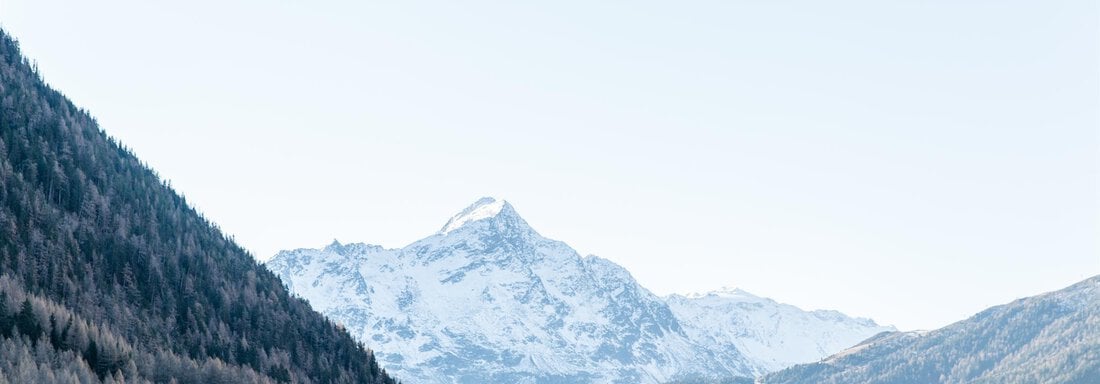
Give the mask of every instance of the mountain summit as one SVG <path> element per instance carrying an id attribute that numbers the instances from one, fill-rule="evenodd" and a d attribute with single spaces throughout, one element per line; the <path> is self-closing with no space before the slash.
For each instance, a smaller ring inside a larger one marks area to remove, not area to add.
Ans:
<path id="1" fill-rule="evenodd" d="M 596 256 L 582 257 L 565 243 L 540 236 L 505 200 L 484 197 L 452 217 L 439 232 L 400 249 L 386 249 L 375 245 L 351 244 L 280 252 L 266 264 L 292 291 L 309 300 L 314 307 L 339 322 L 368 345 L 383 351 L 376 356 L 388 370 L 414 383 L 662 383 L 680 379 L 750 376 L 792 364 L 812 361 L 880 332 L 884 328 L 844 317 L 825 321 L 767 321 L 775 316 L 796 318 L 817 316 L 761 299 L 759 304 L 750 308 L 678 299 L 675 306 L 639 285 L 625 268 Z M 827 345 L 831 349 L 793 357 L 767 349 L 786 342 L 768 328 L 809 325 L 825 332 L 809 333 L 814 345 Z M 754 322 L 738 322 L 737 315 L 725 312 L 704 319 L 730 323 L 723 338 L 701 330 L 707 327 L 695 314 L 727 309 L 752 318 Z M 765 359 L 743 354 L 736 341 L 741 333 L 760 341 L 754 344 Z"/>
<path id="2" fill-rule="evenodd" d="M 475 225 L 475 223 L 492 222 L 495 227 L 502 229 L 530 229 L 527 223 L 516 213 L 514 209 L 507 201 L 489 197 L 483 197 L 449 219 L 438 234 L 446 235 L 467 225 Z"/>

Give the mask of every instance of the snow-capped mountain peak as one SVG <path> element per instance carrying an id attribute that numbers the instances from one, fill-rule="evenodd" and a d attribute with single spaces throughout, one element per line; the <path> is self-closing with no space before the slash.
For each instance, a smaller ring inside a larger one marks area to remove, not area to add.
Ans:
<path id="1" fill-rule="evenodd" d="M 517 214 L 512 206 L 505 200 L 492 197 L 483 197 L 450 218 L 438 233 L 444 235 L 448 234 L 469 224 L 488 219 L 500 219 L 505 222 L 519 224 L 526 226 L 526 222 Z"/>
<path id="2" fill-rule="evenodd" d="M 294 291 L 380 353 L 377 358 L 391 372 L 412 382 L 431 384 L 480 383 L 488 382 L 533 383 L 655 384 L 681 379 L 756 375 L 798 363 L 814 361 L 849 346 L 877 332 L 877 325 L 809 313 L 734 289 L 724 289 L 694 300 L 677 295 L 662 299 L 645 289 L 621 266 L 596 256 L 581 256 L 567 244 L 540 236 L 505 200 L 488 197 L 480 199 L 451 218 L 439 232 L 401 248 L 391 249 L 360 243 L 341 244 L 336 242 L 322 249 L 300 249 L 281 252 L 266 264 Z M 791 343 L 801 337 L 811 340 L 806 343 Z"/>

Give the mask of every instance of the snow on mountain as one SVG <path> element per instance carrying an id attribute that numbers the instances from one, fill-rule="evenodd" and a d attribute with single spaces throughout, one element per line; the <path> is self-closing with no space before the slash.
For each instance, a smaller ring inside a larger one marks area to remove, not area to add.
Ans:
<path id="1" fill-rule="evenodd" d="M 439 232 L 439 234 L 446 234 L 461 227 L 467 223 L 497 216 L 507 207 L 510 211 L 512 208 L 507 202 L 490 197 L 484 197 L 462 211 L 452 217 Z M 508 213 L 509 216 L 516 216 L 513 211 Z"/>
<path id="2" fill-rule="evenodd" d="M 310 301 L 314 308 L 340 323 L 374 350 L 388 371 L 411 383 L 660 383 L 687 377 L 717 378 L 758 374 L 792 362 L 814 361 L 860 340 L 848 341 L 858 332 L 856 324 L 866 324 L 868 337 L 880 327 L 868 321 L 852 320 L 831 312 L 808 312 L 801 318 L 797 309 L 752 296 L 752 303 L 719 295 L 694 298 L 670 297 L 667 302 L 639 285 L 623 267 L 599 257 L 581 256 L 563 242 L 548 239 L 535 232 L 505 200 L 482 198 L 450 219 L 438 233 L 397 250 L 363 244 L 332 244 L 322 249 L 301 249 L 281 252 L 266 264 L 294 292 Z M 801 335 L 829 339 L 801 342 L 792 339 Z M 797 349 L 803 346 L 813 346 L 809 353 Z M 759 354 L 748 357 L 741 349 Z M 784 329 L 807 326 L 812 329 Z"/>
<path id="3" fill-rule="evenodd" d="M 835 311 L 804 311 L 796 307 L 753 295 L 740 289 L 724 288 L 707 294 L 675 295 L 668 296 L 666 301 L 683 326 L 689 338 L 714 350 L 736 350 L 747 356 L 757 375 L 804 363 L 815 362 L 826 356 L 845 349 L 881 332 L 896 331 L 893 327 L 880 326 L 868 319 L 851 318 Z"/>

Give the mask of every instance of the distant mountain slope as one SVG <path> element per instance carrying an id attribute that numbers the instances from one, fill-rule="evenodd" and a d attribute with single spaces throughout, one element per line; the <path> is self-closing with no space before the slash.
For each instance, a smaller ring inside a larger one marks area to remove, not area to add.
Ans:
<path id="1" fill-rule="evenodd" d="M 871 384 L 946 383 L 1100 383 L 1100 275 L 1058 291 L 1019 300 L 986 310 L 970 318 L 931 332 L 921 333 L 891 333 L 878 336 L 818 363 L 796 366 L 767 376 L 762 382 L 769 384 L 796 384 L 867 383 Z"/>
<path id="2" fill-rule="evenodd" d="M 671 295 L 666 301 L 692 340 L 714 350 L 736 349 L 745 355 L 756 369 L 756 374 L 767 373 L 801 363 L 813 362 L 858 343 L 877 333 L 897 330 L 892 327 L 880 326 L 868 319 L 854 319 L 835 311 L 804 311 L 794 306 L 778 303 L 770 299 L 759 297 L 738 289 L 724 289 L 713 292 L 686 296 Z"/>
<path id="3" fill-rule="evenodd" d="M 666 302 L 639 285 L 623 267 L 594 256 L 582 257 L 564 243 L 542 237 L 505 201 L 485 197 L 452 217 L 438 233 L 398 250 L 362 244 L 333 244 L 323 249 L 303 249 L 281 252 L 266 264 L 296 293 L 310 300 L 317 309 L 345 325 L 355 335 L 384 351 L 378 357 L 388 369 L 418 383 L 647 383 L 749 376 L 764 370 L 732 345 L 694 339 Z M 851 344 L 877 333 L 881 327 L 859 320 L 865 330 Z M 837 350 L 831 350 L 798 362 L 813 361 Z M 763 305 L 763 312 L 779 305 Z M 776 309 L 775 313 L 794 314 Z M 828 331 L 815 336 L 835 334 Z"/>
<path id="4" fill-rule="evenodd" d="M 289 296 L 281 282 L 194 210 L 136 158 L 104 134 L 90 116 L 43 83 L 10 37 L 0 30 L 0 383 L 146 382 L 213 383 L 287 382 L 304 383 L 393 383 L 363 346 L 300 300 Z"/>

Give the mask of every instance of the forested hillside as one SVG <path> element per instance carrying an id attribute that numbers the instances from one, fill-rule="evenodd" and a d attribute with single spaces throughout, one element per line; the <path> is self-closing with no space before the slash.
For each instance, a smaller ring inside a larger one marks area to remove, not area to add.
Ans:
<path id="1" fill-rule="evenodd" d="M 338 326 L 315 312 L 303 300 L 289 296 L 280 281 L 203 217 L 128 150 L 101 131 L 94 119 L 44 83 L 19 50 L 16 41 L 0 30 L 0 383 L 103 382 L 256 383 L 394 383 L 378 366 L 373 355 Z"/>

